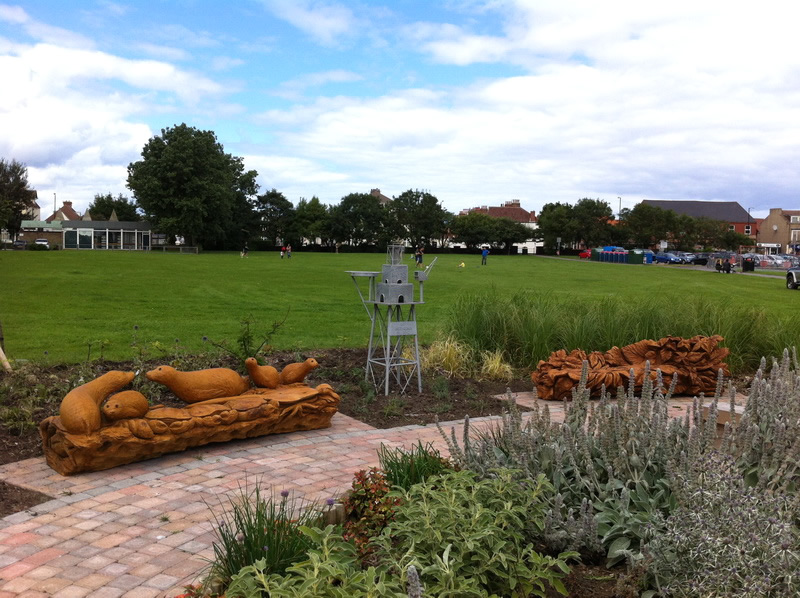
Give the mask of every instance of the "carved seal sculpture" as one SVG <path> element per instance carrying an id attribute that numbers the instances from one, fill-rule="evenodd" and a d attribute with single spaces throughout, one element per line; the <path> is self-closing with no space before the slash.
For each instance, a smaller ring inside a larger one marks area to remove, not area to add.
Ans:
<path id="1" fill-rule="evenodd" d="M 194 403 L 211 399 L 240 395 L 250 388 L 249 381 L 233 370 L 225 368 L 215 368 L 190 372 L 182 372 L 170 366 L 163 365 L 147 372 L 146 376 L 149 380 L 161 383 L 166 386 L 179 398 L 188 403 Z"/>
<path id="2" fill-rule="evenodd" d="M 280 385 L 281 379 L 280 375 L 277 369 L 268 365 L 260 366 L 255 358 L 251 357 L 245 360 L 245 365 L 251 380 L 256 387 L 275 389 Z"/>
<path id="3" fill-rule="evenodd" d="M 90 434 L 100 429 L 102 424 L 100 405 L 107 396 L 121 389 L 132 381 L 135 374 L 131 372 L 111 371 L 96 379 L 72 390 L 65 396 L 60 405 L 59 416 L 64 429 L 71 434 Z"/>
<path id="4" fill-rule="evenodd" d="M 130 390 L 111 395 L 103 404 L 101 408 L 102 414 L 110 421 L 117 421 L 122 419 L 126 419 L 143 417 L 148 411 L 150 407 L 148 400 L 144 395 L 137 391 Z"/>
<path id="5" fill-rule="evenodd" d="M 282 384 L 291 384 L 303 382 L 308 373 L 320 365 L 314 358 L 309 358 L 302 362 L 290 364 L 284 367 L 280 374 L 280 380 Z"/>

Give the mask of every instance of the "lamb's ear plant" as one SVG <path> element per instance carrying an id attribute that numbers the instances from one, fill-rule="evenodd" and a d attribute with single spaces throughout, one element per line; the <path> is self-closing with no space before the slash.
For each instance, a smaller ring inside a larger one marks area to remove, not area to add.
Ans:
<path id="1" fill-rule="evenodd" d="M 648 571 L 654 591 L 651 595 L 678 596 L 783 597 L 800 595 L 800 531 L 797 526 L 798 514 L 795 497 L 791 494 L 766 492 L 756 486 L 748 486 L 733 457 L 711 452 L 689 465 L 687 469 L 675 475 L 672 482 L 678 505 L 659 533 L 652 538 L 645 548 L 649 561 Z"/>
<path id="2" fill-rule="evenodd" d="M 593 560 L 603 552 L 609 564 L 640 558 L 640 546 L 653 532 L 649 524 L 660 520 L 656 514 L 667 516 L 674 505 L 669 487 L 663 481 L 670 466 L 682 453 L 700 453 L 714 443 L 709 430 L 716 431 L 716 420 L 702 420 L 700 401 L 693 405 L 689 417 L 682 421 L 670 418 L 667 405 L 672 389 L 665 390 L 660 374 L 656 373 L 654 383 L 646 371 L 646 381 L 638 397 L 632 385 L 625 389 L 613 389 L 618 400 L 612 401 L 610 392 L 603 392 L 599 401 L 592 401 L 585 384 L 588 370 L 585 363 L 582 378 L 565 407 L 565 423 L 553 424 L 548 407 L 535 404 L 525 422 L 510 397 L 501 423 L 488 431 L 471 434 L 467 420 L 462 447 L 452 433 L 449 437 L 442 431 L 457 466 L 475 471 L 483 478 L 498 466 L 518 469 L 525 478 L 533 480 L 542 475 L 552 483 L 555 491 L 549 501 L 540 540 L 552 551 L 577 550 L 587 559 Z"/>

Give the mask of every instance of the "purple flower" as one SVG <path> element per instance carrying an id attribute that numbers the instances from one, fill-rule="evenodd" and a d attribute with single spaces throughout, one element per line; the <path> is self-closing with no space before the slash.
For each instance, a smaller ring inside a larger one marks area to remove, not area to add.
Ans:
<path id="1" fill-rule="evenodd" d="M 330 498 L 326 499 L 326 504 L 329 506 L 333 506 L 335 503 L 336 502 L 334 498 Z"/>
<path id="2" fill-rule="evenodd" d="M 283 498 L 287 498 L 289 495 L 289 491 L 284 489 L 284 490 L 281 491 L 280 494 Z"/>

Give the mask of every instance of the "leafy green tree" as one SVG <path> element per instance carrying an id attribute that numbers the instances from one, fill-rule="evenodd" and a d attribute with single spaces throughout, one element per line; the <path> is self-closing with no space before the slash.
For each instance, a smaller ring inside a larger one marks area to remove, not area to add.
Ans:
<path id="1" fill-rule="evenodd" d="M 626 232 L 630 243 L 637 247 L 646 248 L 653 247 L 662 240 L 673 238 L 672 232 L 676 230 L 676 214 L 670 210 L 666 210 L 649 204 L 639 203 L 631 210 L 623 210 L 623 220 L 621 225 Z"/>
<path id="2" fill-rule="evenodd" d="M 93 220 L 108 220 L 115 211 L 119 221 L 139 221 L 141 218 L 137 211 L 136 203 L 120 193 L 115 199 L 110 192 L 105 194 L 96 194 L 92 203 L 89 205 L 88 210 Z"/>
<path id="3" fill-rule="evenodd" d="M 533 237 L 533 231 L 521 223 L 512 219 L 506 218 L 495 218 L 493 236 L 492 240 L 494 244 L 501 245 L 509 255 L 513 244 L 518 243 L 523 243 Z"/>
<path id="4" fill-rule="evenodd" d="M 256 171 L 245 172 L 242 159 L 226 153 L 212 131 L 204 131 L 182 124 L 161 131 L 161 135 L 152 137 L 142 150 L 142 159 L 128 166 L 128 185 L 145 216 L 156 229 L 169 235 L 182 236 L 191 244 L 219 247 L 238 243 L 239 239 L 231 238 L 232 233 L 242 228 L 242 223 L 235 220 L 241 217 L 242 202 L 249 202 L 257 189 L 255 185 Z"/>
<path id="5" fill-rule="evenodd" d="M 738 251 L 740 246 L 751 246 L 753 243 L 752 239 L 748 236 L 733 230 L 725 230 L 718 239 L 718 245 L 723 249 L 734 251 Z"/>
<path id="6" fill-rule="evenodd" d="M 539 226 L 537 231 L 538 237 L 542 239 L 545 247 L 554 251 L 558 245 L 557 238 L 561 237 L 561 246 L 580 241 L 572 206 L 565 203 L 557 202 L 544 205 L 539 215 L 538 222 Z"/>
<path id="7" fill-rule="evenodd" d="M 320 202 L 319 197 L 313 196 L 310 201 L 302 197 L 295 209 L 295 229 L 297 233 L 301 238 L 306 239 L 313 244 L 318 238 L 324 246 L 327 243 L 329 236 L 329 225 L 330 215 L 326 206 Z"/>
<path id="8" fill-rule="evenodd" d="M 612 236 L 610 220 L 614 219 L 612 209 L 608 203 L 599 199 L 582 198 L 573 206 L 572 215 L 574 222 L 574 235 L 572 240 L 578 243 L 582 242 L 588 247 L 594 247 L 607 244 Z"/>
<path id="9" fill-rule="evenodd" d="M 391 209 L 401 229 L 400 236 L 411 241 L 412 246 L 431 245 L 433 241 L 440 238 L 446 229 L 447 221 L 447 213 L 436 197 L 427 192 L 409 189 L 392 200 Z"/>
<path id="10" fill-rule="evenodd" d="M 330 214 L 330 233 L 333 240 L 340 243 L 347 243 L 352 246 L 367 245 L 380 245 L 396 237 L 398 230 L 397 224 L 389 210 L 380 203 L 377 197 L 367 193 L 352 193 L 342 198 L 338 205 L 332 207 Z"/>
<path id="11" fill-rule="evenodd" d="M 297 243 L 298 239 L 292 239 L 295 216 L 295 211 L 292 203 L 280 192 L 273 188 L 265 194 L 259 195 L 256 199 L 256 212 L 259 218 L 261 237 L 269 243 L 281 244 L 290 243 Z"/>
<path id="12" fill-rule="evenodd" d="M 21 227 L 21 223 L 28 211 L 34 207 L 36 192 L 28 187 L 27 166 L 13 159 L 9 162 L 4 159 L 0 159 L 0 229 L 6 228 L 12 238 L 16 238 Z"/>
<path id="13" fill-rule="evenodd" d="M 464 243 L 468 249 L 473 249 L 482 244 L 492 243 L 492 240 L 496 238 L 496 224 L 495 219 L 483 213 L 474 211 L 466 214 L 455 216 L 451 225 L 451 232 L 455 241 L 460 243 Z"/>

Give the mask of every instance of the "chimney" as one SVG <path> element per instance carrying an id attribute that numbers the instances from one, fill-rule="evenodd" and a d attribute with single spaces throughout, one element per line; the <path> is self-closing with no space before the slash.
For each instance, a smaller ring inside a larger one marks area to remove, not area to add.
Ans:
<path id="1" fill-rule="evenodd" d="M 72 206 L 72 201 L 64 201 L 63 203 L 63 207 L 67 207 L 71 208 Z"/>

